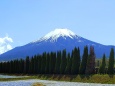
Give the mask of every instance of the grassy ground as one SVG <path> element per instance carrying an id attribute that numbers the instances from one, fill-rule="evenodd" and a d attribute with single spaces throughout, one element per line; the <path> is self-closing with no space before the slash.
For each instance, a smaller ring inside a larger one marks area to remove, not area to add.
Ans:
<path id="1" fill-rule="evenodd" d="M 49 80 L 64 81 L 77 82 L 92 83 L 96 83 L 111 84 L 115 84 L 115 75 L 100 75 L 97 74 L 93 75 L 28 75 L 28 77 L 21 78 L 17 78 L 9 79 L 11 78 L 4 79 L 0 78 L 0 81 L 7 81 L 20 80 L 35 79 Z"/>
<path id="2" fill-rule="evenodd" d="M 35 83 L 31 86 L 46 86 L 40 83 Z"/>
<path id="3" fill-rule="evenodd" d="M 77 82 L 91 83 L 97 83 L 110 84 L 115 84 L 115 76 L 113 75 L 100 75 L 97 74 L 93 75 L 38 75 L 39 80 L 40 79 L 49 80 L 64 81 Z"/>

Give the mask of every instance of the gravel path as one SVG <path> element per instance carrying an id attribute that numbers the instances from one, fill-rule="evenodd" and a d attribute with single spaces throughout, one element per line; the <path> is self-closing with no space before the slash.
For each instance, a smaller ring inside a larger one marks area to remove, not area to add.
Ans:
<path id="1" fill-rule="evenodd" d="M 97 84 L 89 83 L 85 83 L 71 82 L 57 81 L 41 80 L 36 79 L 32 79 L 30 80 L 26 80 L 12 81 L 4 82 L 0 82 L 0 86 L 32 86 L 33 83 L 38 83 L 36 82 L 41 83 L 47 86 L 115 86 L 115 84 Z"/>

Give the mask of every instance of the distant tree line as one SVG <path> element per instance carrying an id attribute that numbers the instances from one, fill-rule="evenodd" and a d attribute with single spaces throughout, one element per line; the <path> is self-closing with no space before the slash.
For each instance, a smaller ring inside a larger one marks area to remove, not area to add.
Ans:
<path id="1" fill-rule="evenodd" d="M 88 47 L 86 46 L 84 47 L 84 51 L 81 59 L 80 54 L 80 49 L 75 47 L 72 51 L 71 53 L 67 53 L 66 50 L 54 52 L 47 53 L 45 52 L 41 55 L 36 55 L 32 57 L 27 56 L 26 59 L 14 60 L 5 62 L 1 62 L 0 65 L 0 73 L 8 73 L 27 74 L 67 74 L 71 75 L 84 74 L 93 74 L 97 73 L 104 74 L 108 73 L 109 74 L 114 74 L 114 49 L 112 48 L 110 52 L 109 63 L 107 68 L 106 65 L 106 57 L 104 53 L 101 64 L 99 68 L 96 68 L 95 65 L 96 65 L 95 63 L 96 55 L 95 57 L 94 47 L 92 46 L 90 46 L 90 51 L 88 55 Z"/>

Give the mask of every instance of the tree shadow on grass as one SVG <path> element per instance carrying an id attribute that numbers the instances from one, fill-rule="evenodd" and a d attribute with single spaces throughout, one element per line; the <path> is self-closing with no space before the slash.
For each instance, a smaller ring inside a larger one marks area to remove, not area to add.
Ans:
<path id="1" fill-rule="evenodd" d="M 82 79 L 87 78 L 88 81 L 92 75 L 80 75 L 81 80 Z"/>
<path id="2" fill-rule="evenodd" d="M 58 80 L 71 81 L 75 78 L 76 78 L 76 75 L 57 75 L 54 77 Z"/>
<path id="3" fill-rule="evenodd" d="M 55 79 L 57 79 L 58 75 L 54 74 L 56 75 L 53 74 L 52 78 Z"/>
<path id="4" fill-rule="evenodd" d="M 112 78 L 115 76 L 113 74 L 109 74 L 109 77 Z"/>
<path id="5" fill-rule="evenodd" d="M 46 80 L 50 78 L 51 76 L 48 74 L 46 74 L 45 77 Z"/>
<path id="6" fill-rule="evenodd" d="M 38 77 L 42 78 L 42 74 L 41 73 Z"/>
<path id="7" fill-rule="evenodd" d="M 57 75 L 57 79 L 60 80 L 63 76 L 64 75 Z"/>
<path id="8" fill-rule="evenodd" d="M 79 75 L 71 75 L 70 77 L 70 81 L 72 81 Z"/>

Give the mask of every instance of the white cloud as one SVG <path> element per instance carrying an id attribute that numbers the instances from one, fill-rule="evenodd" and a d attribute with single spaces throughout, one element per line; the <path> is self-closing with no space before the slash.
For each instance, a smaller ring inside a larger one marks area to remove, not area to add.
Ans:
<path id="1" fill-rule="evenodd" d="M 12 49 L 11 43 L 13 42 L 12 38 L 11 38 L 7 36 L 6 37 L 0 38 L 0 54 L 1 54 L 7 51 Z"/>

